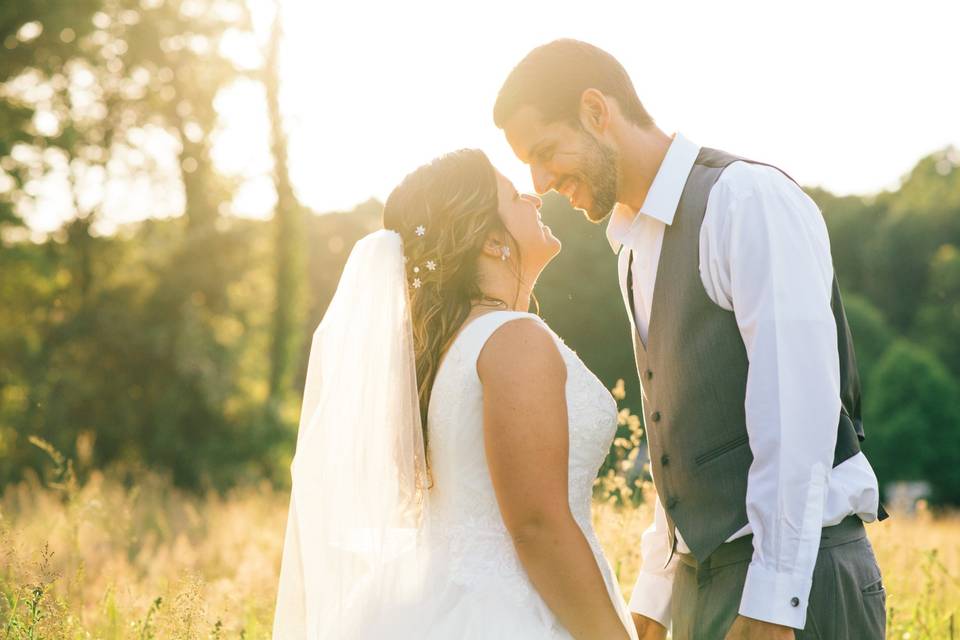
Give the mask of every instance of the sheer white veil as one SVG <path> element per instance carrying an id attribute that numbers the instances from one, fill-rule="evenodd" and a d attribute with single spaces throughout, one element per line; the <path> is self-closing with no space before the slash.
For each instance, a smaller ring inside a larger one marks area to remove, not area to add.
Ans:
<path id="1" fill-rule="evenodd" d="M 273 627 L 274 640 L 344 640 L 357 637 L 372 612 L 379 612 L 420 598 L 427 563 L 425 539 L 428 519 L 428 498 L 425 453 L 419 410 L 410 311 L 401 237 L 393 231 L 381 230 L 365 236 L 353 247 L 332 302 L 312 338 L 295 454 L 291 467 L 292 488 Z"/>

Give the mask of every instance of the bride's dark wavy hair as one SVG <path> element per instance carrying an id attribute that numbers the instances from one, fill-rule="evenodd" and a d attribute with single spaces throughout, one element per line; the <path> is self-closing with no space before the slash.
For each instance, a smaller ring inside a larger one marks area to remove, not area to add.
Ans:
<path id="1" fill-rule="evenodd" d="M 485 241 L 492 231 L 509 235 L 498 214 L 497 173 L 487 157 L 481 150 L 463 149 L 442 156 L 410 173 L 389 195 L 383 211 L 383 227 L 397 232 L 402 237 L 409 286 L 419 402 L 426 446 L 427 440 L 427 414 L 429 400 L 441 357 L 477 302 L 506 307 L 503 301 L 486 298 L 481 290 L 478 275 L 478 260 Z"/>

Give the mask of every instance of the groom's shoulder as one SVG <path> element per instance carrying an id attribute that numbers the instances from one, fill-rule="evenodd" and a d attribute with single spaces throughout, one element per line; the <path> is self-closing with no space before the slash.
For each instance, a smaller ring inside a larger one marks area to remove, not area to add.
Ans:
<path id="1" fill-rule="evenodd" d="M 721 173 L 713 187 L 711 194 L 726 195 L 730 197 L 744 197 L 768 194 L 776 192 L 791 192 L 802 191 L 798 184 L 783 171 L 774 165 L 761 163 L 743 159 L 737 159 L 726 166 Z"/>

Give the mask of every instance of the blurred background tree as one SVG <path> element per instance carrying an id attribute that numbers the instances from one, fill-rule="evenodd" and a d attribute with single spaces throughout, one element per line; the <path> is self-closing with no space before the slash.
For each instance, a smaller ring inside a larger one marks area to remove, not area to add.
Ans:
<path id="1" fill-rule="evenodd" d="M 116 460 L 165 466 L 181 484 L 226 483 L 237 474 L 236 462 L 252 464 L 260 474 L 277 467 L 263 464 L 264 440 L 278 437 L 258 415 L 263 409 L 262 375 L 256 359 L 263 346 L 247 328 L 263 321 L 259 306 L 273 293 L 255 266 L 272 258 L 257 225 L 222 215 L 236 185 L 216 172 L 209 152 L 218 119 L 214 103 L 220 90 L 244 74 L 219 52 L 218 42 L 226 32 L 250 30 L 246 4 L 237 0 L 126 2 L 5 4 L 2 77 L 3 119 L 14 125 L 5 129 L 0 164 L 6 176 L 3 240 L 4 312 L 12 317 L 4 325 L 3 415 L 0 437 L 5 453 L 0 478 L 10 479 L 37 459 L 25 444 L 24 434 L 33 432 L 69 450 L 78 433 L 91 433 L 96 438 L 94 465 Z M 109 236 L 94 232 L 112 189 L 131 189 L 146 182 L 151 189 L 178 192 L 183 216 L 172 220 L 152 220 Z M 22 220 L 31 214 L 38 192 L 58 185 L 73 204 L 74 214 L 57 233 L 39 243 L 28 242 Z M 166 155 L 155 151 L 158 139 L 170 144 Z"/>
<path id="2" fill-rule="evenodd" d="M 960 440 L 956 433 L 956 425 L 960 424 L 960 387 L 941 362 L 929 351 L 905 340 L 896 340 L 870 374 L 870 390 L 865 407 L 865 421 L 870 427 L 867 449 L 871 462 L 886 481 L 927 481 L 932 489 L 932 498 L 939 503 L 960 504 Z"/>
<path id="3" fill-rule="evenodd" d="M 382 205 L 373 199 L 345 212 L 312 212 L 298 201 L 287 170 L 287 143 L 276 70 L 281 51 L 279 22 L 274 24 L 257 67 L 238 67 L 218 46 L 224 38 L 251 33 L 251 19 L 243 0 L 77 0 L 73 2 L 7 3 L 0 6 L 0 339 L 0 483 L 13 481 L 44 463 L 27 436 L 38 435 L 90 468 L 117 463 L 133 474 L 141 465 L 167 470 L 179 486 L 223 488 L 262 476 L 285 484 L 294 443 L 309 337 L 327 306 L 353 242 L 378 226 Z M 928 480 L 939 502 L 960 504 L 957 428 L 960 418 L 960 152 L 949 147 L 920 160 L 898 189 L 867 197 L 838 197 L 819 188 L 808 191 L 824 212 L 857 349 L 865 391 L 867 449 L 882 480 Z M 626 318 L 616 280 L 616 260 L 600 226 L 588 223 L 555 193 L 545 198 L 544 213 L 565 249 L 544 275 L 537 292 L 542 314 L 610 388 L 623 377 L 626 407 L 639 414 L 639 396 Z M 218 172 L 210 154 L 220 124 L 215 102 L 224 89 L 241 79 L 261 85 L 277 201 L 270 221 L 242 219 L 229 211 L 239 181 Z M 103 211 L 133 188 L 173 200 L 177 212 L 167 216 L 145 212 L 144 220 L 103 232 Z M 56 193 L 72 213 L 52 234 L 36 234 L 29 226 L 41 194 Z"/>

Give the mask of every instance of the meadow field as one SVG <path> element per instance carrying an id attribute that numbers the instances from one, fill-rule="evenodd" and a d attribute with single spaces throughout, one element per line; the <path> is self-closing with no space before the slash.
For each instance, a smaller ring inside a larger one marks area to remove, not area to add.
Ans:
<path id="1" fill-rule="evenodd" d="M 960 639 L 960 314 L 960 84 L 955 79 L 960 2 L 805 2 L 802 11 L 756 0 L 589 3 L 527 2 L 323 2 L 276 0 L 0 0 L 0 640 L 270 639 L 289 498 L 289 464 L 299 432 L 310 350 L 355 243 L 384 225 L 425 230 L 403 249 L 434 275 L 411 286 L 447 300 L 494 296 L 486 277 L 462 281 L 485 238 L 452 232 L 470 215 L 511 247 L 507 210 L 467 194 L 493 187 L 487 167 L 455 189 L 416 178 L 424 197 L 387 199 L 404 175 L 444 152 L 475 145 L 520 192 L 544 192 L 539 213 L 564 248 L 536 282 L 536 311 L 622 403 L 618 428 L 595 491 L 595 525 L 627 596 L 637 576 L 640 535 L 652 517 L 643 455 L 642 393 L 614 255 L 604 225 L 591 222 L 554 188 L 575 177 L 597 196 L 602 181 L 628 209 L 651 212 L 634 200 L 652 189 L 668 135 L 775 164 L 795 179 L 824 216 L 831 260 L 856 349 L 867 457 L 882 485 L 922 486 L 930 505 L 867 528 L 885 574 L 890 639 Z M 535 73 L 551 108 L 539 114 L 557 139 L 521 160 L 491 111 L 512 68 L 533 49 L 559 37 L 587 40 L 564 64 L 561 84 Z M 588 89 L 610 100 L 603 127 L 590 124 Z M 527 289 L 530 255 L 518 245 L 507 265 Z M 717 33 L 734 55 L 721 75 L 712 64 Z M 789 340 L 807 340 L 808 309 L 790 318 Z M 796 281 L 823 276 L 796 263 Z M 778 261 L 795 262 L 799 238 Z M 591 151 L 603 147 L 604 163 L 592 168 Z M 677 22 L 692 36 L 675 47 Z M 826 249 L 817 221 L 817 255 Z M 797 408 L 802 425 L 813 413 Z"/>
<path id="2" fill-rule="evenodd" d="M 261 482 L 218 495 L 215 491 L 200 495 L 179 491 L 162 475 L 140 469 L 116 468 L 75 473 L 74 464 L 49 448 L 53 464 L 48 478 L 31 477 L 4 490 L 0 507 L 0 592 L 0 639 L 172 639 L 269 638 L 289 493 Z M 897 515 L 867 529 L 883 569 L 888 593 L 889 639 L 918 640 L 955 638 L 960 605 L 960 515 L 936 515 L 922 509 L 914 516 Z M 594 523 L 627 595 L 632 586 L 638 566 L 638 539 L 651 517 L 647 507 L 623 508 L 599 502 L 594 507 Z"/>

